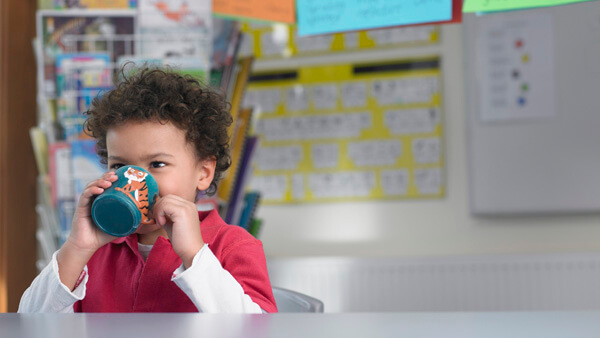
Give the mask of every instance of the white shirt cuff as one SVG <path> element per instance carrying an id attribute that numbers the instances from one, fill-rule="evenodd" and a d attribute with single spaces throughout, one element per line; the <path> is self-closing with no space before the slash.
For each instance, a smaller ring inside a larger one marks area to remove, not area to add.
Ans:
<path id="1" fill-rule="evenodd" d="M 226 271 L 206 243 L 194 257 L 191 265 L 188 269 L 184 269 L 183 264 L 175 270 L 172 277 L 172 281 L 185 293 L 201 312 L 216 313 L 264 313 L 259 305 L 253 302 L 251 298 L 245 294 L 243 288 L 227 270 Z"/>
<path id="2" fill-rule="evenodd" d="M 58 250 L 53 255 L 49 264 L 42 270 L 22 296 L 18 311 L 24 313 L 46 312 L 55 313 L 74 313 L 73 306 L 75 302 L 84 298 L 86 293 L 86 284 L 88 279 L 87 266 L 84 269 L 84 276 L 77 288 L 73 292 L 60 281 L 59 271 L 57 259 Z"/>
<path id="3" fill-rule="evenodd" d="M 57 255 L 58 251 L 53 254 L 51 262 L 53 271 L 55 277 L 58 281 L 63 290 L 71 297 L 75 299 L 75 301 L 81 300 L 85 297 L 86 293 L 86 285 L 89 278 L 87 264 L 84 268 L 80 277 L 83 276 L 83 279 L 79 281 L 77 287 L 72 291 L 65 285 L 64 285 L 60 279 L 59 270 L 57 259 Z"/>

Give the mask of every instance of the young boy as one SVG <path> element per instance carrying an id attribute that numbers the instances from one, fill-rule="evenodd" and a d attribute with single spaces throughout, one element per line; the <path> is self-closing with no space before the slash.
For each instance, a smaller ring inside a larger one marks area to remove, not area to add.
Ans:
<path id="1" fill-rule="evenodd" d="M 217 182 L 230 164 L 227 129 L 231 122 L 228 105 L 220 95 L 202 87 L 196 80 L 157 68 L 145 68 L 128 77 L 114 89 L 92 102 L 85 128 L 97 141 L 97 152 L 110 170 L 100 178 L 88 184 L 78 202 L 70 235 L 50 263 L 36 278 L 21 298 L 19 312 L 223 312 L 256 313 L 277 311 L 268 276 L 262 244 L 240 227 L 225 224 L 216 211 L 197 212 L 195 202 L 198 191 L 215 192 Z M 147 169 L 157 181 L 160 195 L 152 211 L 154 224 L 140 225 L 135 234 L 122 238 L 111 237 L 95 226 L 91 218 L 90 211 L 92 200 L 117 180 L 113 171 L 124 165 L 135 165 Z"/>

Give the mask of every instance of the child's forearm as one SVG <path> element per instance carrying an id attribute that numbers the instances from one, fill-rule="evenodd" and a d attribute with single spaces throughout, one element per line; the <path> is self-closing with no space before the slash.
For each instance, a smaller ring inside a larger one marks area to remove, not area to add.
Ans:
<path id="1" fill-rule="evenodd" d="M 58 266 L 59 270 L 59 276 L 62 283 L 72 291 L 73 291 L 78 280 L 84 268 L 93 254 L 95 252 L 92 252 L 78 248 L 67 240 L 61 248 L 57 255 Z"/>

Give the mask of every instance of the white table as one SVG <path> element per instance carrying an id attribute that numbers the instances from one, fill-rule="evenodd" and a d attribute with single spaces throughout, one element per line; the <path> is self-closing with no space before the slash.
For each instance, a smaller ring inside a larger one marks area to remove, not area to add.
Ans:
<path id="1" fill-rule="evenodd" d="M 15 338 L 38 337 L 90 338 L 101 337 L 122 338 L 143 337 L 179 338 L 194 337 L 327 337 L 360 338 L 383 337 L 456 337 L 464 338 L 497 337 L 549 338 L 558 337 L 600 337 L 600 312 L 488 312 L 466 313 L 448 312 L 444 313 L 368 313 L 306 314 L 300 313 L 255 315 L 201 314 L 25 314 L 0 314 L 0 337 Z"/>

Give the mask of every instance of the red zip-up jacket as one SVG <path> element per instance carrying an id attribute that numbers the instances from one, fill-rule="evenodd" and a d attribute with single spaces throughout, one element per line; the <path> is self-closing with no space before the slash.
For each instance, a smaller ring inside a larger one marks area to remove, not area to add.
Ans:
<path id="1" fill-rule="evenodd" d="M 161 236 L 156 241 L 146 262 L 138 251 L 137 234 L 132 235 L 117 239 L 99 249 L 87 263 L 89 277 L 86 287 L 86 297 L 74 304 L 74 312 L 198 312 L 197 308 L 183 291 L 171 280 L 173 273 L 183 262 L 174 251 L 169 240 Z M 268 275 L 262 243 L 241 227 L 227 224 L 223 221 L 216 211 L 199 212 L 201 232 L 204 241 L 222 265 L 238 282 L 249 297 L 264 310 L 268 312 L 277 312 Z"/>

